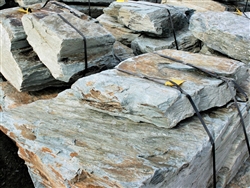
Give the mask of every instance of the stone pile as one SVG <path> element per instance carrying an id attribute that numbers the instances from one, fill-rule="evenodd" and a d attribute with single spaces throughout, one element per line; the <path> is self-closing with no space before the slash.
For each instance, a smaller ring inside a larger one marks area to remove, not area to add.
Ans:
<path id="1" fill-rule="evenodd" d="M 174 75 L 185 81 L 180 87 L 192 96 L 200 111 L 208 107 L 213 108 L 201 114 L 215 141 L 216 155 L 217 187 L 224 187 L 232 178 L 248 155 L 238 112 L 230 101 L 231 97 L 224 82 L 215 78 L 210 78 L 188 66 L 169 61 L 156 54 L 146 54 L 129 59 L 120 64 L 113 70 L 108 70 L 100 73 L 79 79 L 71 88 L 62 92 L 54 99 L 37 101 L 28 105 L 15 108 L 1 113 L 0 129 L 17 143 L 20 157 L 24 159 L 27 165 L 35 187 L 159 187 L 208 187 L 212 182 L 212 162 L 211 145 L 208 137 L 198 118 L 194 116 L 183 120 L 178 119 L 179 114 L 189 110 L 188 101 L 185 106 L 177 103 L 185 104 L 185 96 L 173 87 L 161 85 L 145 78 L 150 76 L 158 80 L 175 79 Z M 207 69 L 225 77 L 234 78 L 240 82 L 246 81 L 243 63 L 233 60 L 171 50 L 164 50 L 156 52 L 191 63 L 201 68 Z M 175 128 L 167 129 L 167 123 L 159 125 L 156 121 L 157 117 L 146 117 L 143 113 L 148 115 L 152 114 L 159 115 L 159 119 L 167 114 L 171 115 L 175 111 L 176 124 Z M 250 129 L 250 114 L 249 107 L 245 101 L 239 104 L 248 133 Z M 177 107 L 171 111 L 161 112 L 161 108 L 166 110 L 171 105 Z M 220 106 L 226 104 L 218 109 L 211 106 Z M 141 108 L 140 115 L 135 109 Z M 173 74 L 179 71 L 183 72 L 180 74 Z M 208 65 L 213 62 L 213 66 Z M 137 73 L 133 77 L 132 73 Z M 137 120 L 133 117 L 138 116 Z"/>
<path id="2" fill-rule="evenodd" d="M 247 28 L 240 30 L 243 24 L 247 25 L 245 18 L 230 13 L 229 17 L 238 21 L 222 29 L 213 14 L 219 18 L 220 23 L 228 13 L 209 12 L 192 14 L 193 10 L 189 8 L 135 1 L 125 3 L 109 2 L 110 5 L 98 19 L 105 29 L 94 19 L 62 3 L 51 1 L 42 10 L 38 10 L 45 1 L 39 1 L 40 4 L 30 5 L 33 13 L 25 14 L 14 8 L 1 11 L 0 20 L 1 49 L 0 54 L 1 72 L 8 81 L 0 81 L 0 130 L 14 140 L 19 149 L 18 155 L 24 159 L 35 187 L 129 187 L 209 187 L 213 184 L 212 147 L 208 136 L 185 93 L 191 97 L 202 116 L 215 142 L 216 158 L 217 187 L 225 187 L 235 175 L 248 156 L 247 149 L 239 113 L 232 100 L 235 96 L 242 101 L 238 103 L 249 136 L 250 128 L 250 103 L 238 94 L 234 86 L 217 77 L 212 77 L 188 64 L 193 65 L 229 80 L 235 80 L 249 96 L 250 92 L 249 60 L 247 55 L 249 39 L 249 33 Z M 199 51 L 200 39 L 207 48 L 234 58 L 218 57 L 164 48 L 176 48 L 167 8 L 170 11 L 175 28 L 179 49 L 190 51 Z M 84 36 L 87 42 L 88 66 L 99 68 L 117 66 L 113 69 L 79 78 L 85 69 Z M 70 88 L 60 92 L 62 89 L 33 92 L 23 92 L 40 90 L 49 86 L 67 86 L 77 80 Z M 172 86 L 170 81 L 180 82 L 179 86 L 184 92 L 179 91 L 176 86 Z M 83 33 L 84 37 L 71 27 L 69 23 Z M 223 43 L 215 35 L 228 40 Z M 18 3 L 34 3 L 23 0 Z M 133 51 L 138 54 L 146 53 L 135 57 Z M 235 49 L 229 46 L 231 41 Z M 19 93 L 11 85 L 23 93 Z M 78 1 L 84 3 L 88 1 Z"/>
<path id="3" fill-rule="evenodd" d="M 0 32 L 1 38 L 0 49 L 0 58 L 1 73 L 17 90 L 21 91 L 34 90 L 38 90 L 42 89 L 46 87 L 55 86 L 61 86 L 64 84 L 54 79 L 50 72 L 38 58 L 36 54 L 28 43 L 26 37 L 21 20 L 23 14 L 17 10 L 20 8 L 13 8 L 9 9 L 5 9 L 1 11 L 0 20 Z"/>
<path id="4" fill-rule="evenodd" d="M 62 0 L 59 2 L 63 2 L 69 6 L 75 9 L 92 17 L 95 18 L 103 14 L 103 9 L 108 6 L 111 2 L 116 1 L 114 0 L 89 0 Z M 20 6 L 25 7 L 38 3 L 41 3 L 40 7 L 41 6 L 43 6 L 46 1 L 47 0 L 15 0 Z M 90 8 L 89 5 L 89 1 L 90 3 Z"/>
<path id="5" fill-rule="evenodd" d="M 126 3 L 121 3 L 115 2 L 111 3 L 109 7 L 104 9 L 104 14 L 97 18 L 102 25 L 114 35 L 116 39 L 126 45 L 131 47 L 136 54 L 140 54 L 156 50 L 165 49 L 176 48 L 170 17 L 172 20 L 176 36 L 179 49 L 189 51 L 199 51 L 199 40 L 195 38 L 192 34 L 188 29 L 189 22 L 189 18 L 194 10 L 183 7 L 178 7 L 160 4 L 139 1 L 130 1 Z"/>
<path id="6" fill-rule="evenodd" d="M 46 87 L 67 85 L 76 79 L 78 75 L 85 69 L 85 58 L 83 37 L 67 23 L 62 20 L 59 15 L 67 19 L 69 23 L 74 25 L 85 37 L 87 46 L 86 50 L 87 54 L 88 68 L 93 67 L 100 67 L 104 66 L 111 67 L 115 65 L 113 54 L 113 45 L 115 38 L 93 19 L 63 4 L 51 1 L 48 6 L 41 10 L 37 10 L 38 5 L 34 5 L 32 14 L 25 14 L 20 12 L 18 7 L 3 10 L 1 14 L 1 21 L 0 23 L 2 40 L 1 45 L 1 73 L 17 90 L 22 91 L 39 90 Z"/>

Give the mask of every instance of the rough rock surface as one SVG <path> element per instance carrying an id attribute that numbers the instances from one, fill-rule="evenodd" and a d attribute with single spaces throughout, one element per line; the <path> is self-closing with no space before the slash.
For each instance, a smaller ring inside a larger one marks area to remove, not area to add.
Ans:
<path id="1" fill-rule="evenodd" d="M 250 29 L 249 24 L 250 24 L 249 20 L 244 16 L 239 16 L 233 13 L 229 12 L 205 12 L 203 13 L 196 13 L 191 17 L 190 21 L 190 25 L 189 29 L 192 31 L 193 35 L 205 43 L 208 47 L 213 49 L 230 57 L 241 61 L 246 63 L 250 63 Z"/>
<path id="2" fill-rule="evenodd" d="M 31 45 L 41 61 L 46 65 L 54 77 L 55 79 L 67 82 L 76 74 L 84 70 L 85 68 L 85 64 L 84 41 L 82 36 L 73 28 L 68 24 L 63 21 L 59 15 L 63 17 L 71 24 L 79 30 L 84 36 L 86 38 L 88 67 L 97 66 L 102 64 L 107 65 L 111 64 L 113 60 L 112 52 L 113 44 L 115 41 L 114 37 L 100 25 L 85 15 L 77 11 L 78 16 L 68 12 L 68 8 L 63 12 L 60 10 L 63 8 L 50 1 L 46 9 L 29 14 L 23 15 L 22 20 L 25 31 L 27 35 L 27 39 L 30 44 Z M 76 13 L 76 10 L 72 10 Z"/>
<path id="3" fill-rule="evenodd" d="M 181 7 L 167 6 L 165 5 L 146 2 L 141 2 L 129 1 L 131 2 L 122 3 L 114 2 L 110 4 L 110 6 L 104 9 L 104 13 L 108 15 L 113 17 L 118 20 L 118 22 L 125 26 L 134 31 L 141 32 L 151 36 L 163 37 L 167 37 L 172 36 L 172 32 L 170 20 L 170 16 L 167 9 L 170 11 L 174 26 L 176 31 L 181 29 L 187 25 L 188 25 L 188 19 L 187 14 L 193 11 L 187 8 Z"/>
<path id="4" fill-rule="evenodd" d="M 208 137 L 199 121 L 196 117 L 185 120 L 174 129 L 160 128 L 148 123 L 136 123 L 118 116 L 111 116 L 98 112 L 94 112 L 84 106 L 80 92 L 73 88 L 61 93 L 54 99 L 35 102 L 26 106 L 20 107 L 1 113 L 0 129 L 17 143 L 20 157 L 24 159 L 30 171 L 35 187 L 96 187 L 167 187 L 208 187 L 212 178 L 212 165 L 211 145 Z M 217 172 L 224 165 L 226 160 L 230 158 L 230 153 L 236 145 L 241 151 L 239 155 L 244 155 L 247 147 L 243 144 L 242 133 L 238 113 L 232 104 L 224 108 L 217 109 L 203 114 L 203 118 L 215 138 Z M 245 104 L 241 102 L 240 107 L 249 131 L 250 115 Z M 81 85 L 82 80 L 78 80 L 76 84 Z"/>
<path id="5" fill-rule="evenodd" d="M 39 59 L 27 42 L 26 37 L 21 20 L 23 13 L 17 11 L 20 8 L 11 8 L 9 9 L 1 10 L 0 21 L 0 34 L 1 38 L 0 49 L 0 64 L 1 68 L 0 70 L 2 74 L 17 90 L 22 91 L 33 91 L 42 89 L 47 87 L 54 86 L 61 86 L 66 84 L 62 82 L 55 80 L 48 69 L 44 65 Z"/>
<path id="6" fill-rule="evenodd" d="M 141 36 L 132 41 L 131 46 L 135 54 L 139 54 L 156 51 L 156 50 L 169 49 L 176 49 L 176 45 L 175 43 L 174 36 L 167 38 L 163 38 L 159 39 L 155 38 L 151 38 L 146 36 Z M 196 38 L 193 35 L 188 29 L 183 30 L 179 31 L 176 34 L 176 38 L 179 51 L 180 50 L 192 52 L 198 52 L 200 49 L 200 41 Z"/>
<path id="7" fill-rule="evenodd" d="M 107 7 L 105 6 L 90 6 L 90 16 L 89 13 L 89 7 L 85 5 L 74 5 L 70 4 L 69 6 L 72 8 L 77 10 L 83 13 L 92 17 L 92 18 L 96 18 L 102 15 L 103 13 L 103 9 Z"/>
<path id="8" fill-rule="evenodd" d="M 40 91 L 28 92 L 18 92 L 9 82 L 5 81 L 1 82 L 0 83 L 0 101 L 1 110 L 5 111 L 9 109 L 16 108 L 16 107 L 28 104 L 38 100 L 45 100 L 53 98 L 57 96 L 59 92 L 63 91 L 65 88 L 66 87 L 58 88 L 48 88 Z"/>
<path id="9" fill-rule="evenodd" d="M 122 60 L 123 61 L 127 59 L 136 56 L 133 54 L 133 50 L 130 48 L 117 41 L 114 44 L 113 52 L 115 56 L 119 61 L 119 64 Z"/>
<path id="10" fill-rule="evenodd" d="M 141 33 L 131 30 L 118 22 L 115 18 L 110 16 L 106 14 L 102 14 L 102 15 L 97 18 L 97 19 L 103 26 L 106 29 L 115 37 L 115 39 L 125 45 L 130 46 L 132 41 L 137 38 L 140 34 Z"/>
<path id="11" fill-rule="evenodd" d="M 5 5 L 5 0 L 0 0 L 0 7 L 4 5 Z"/>
<path id="12" fill-rule="evenodd" d="M 211 0 L 205 0 L 207 1 L 201 0 L 162 0 L 162 4 L 165 4 L 177 6 L 182 6 L 190 8 L 200 12 L 209 11 L 224 11 L 225 9 L 225 7 L 219 3 Z"/>
<path id="13" fill-rule="evenodd" d="M 47 1 L 45 0 L 15 0 L 20 6 L 24 6 L 31 5 L 37 3 L 43 3 Z M 90 0 L 91 4 L 98 5 L 108 5 L 112 2 L 116 0 L 91 0 L 91 2 Z M 88 4 L 88 0 L 62 0 L 63 2 L 68 3 L 81 3 Z"/>
<path id="14" fill-rule="evenodd" d="M 149 122 L 161 127 L 165 127 L 169 128 L 173 127 L 182 120 L 193 115 L 194 111 L 187 98 L 177 90 L 171 87 L 163 86 L 168 79 L 180 79 L 185 81 L 182 85 L 182 89 L 192 96 L 197 108 L 202 111 L 218 106 L 222 106 L 232 99 L 230 91 L 226 83 L 214 78 L 210 78 L 202 74 L 198 73 L 191 68 L 171 61 L 163 58 L 156 54 L 147 54 L 128 59 L 117 66 L 116 69 L 138 75 L 137 77 L 114 70 L 107 71 L 84 78 L 72 87 L 82 93 L 82 98 L 88 106 L 92 109 L 112 115 L 125 117 L 137 122 Z M 158 53 L 170 56 L 209 70 L 218 74 L 233 77 L 239 82 L 246 79 L 247 73 L 243 63 L 225 58 L 218 58 L 174 50 L 163 50 Z M 163 81 L 163 85 L 141 78 L 139 78 L 144 76 Z"/>

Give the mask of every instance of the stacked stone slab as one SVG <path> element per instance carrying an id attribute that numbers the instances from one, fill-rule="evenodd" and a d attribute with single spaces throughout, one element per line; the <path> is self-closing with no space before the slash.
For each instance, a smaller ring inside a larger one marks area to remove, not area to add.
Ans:
<path id="1" fill-rule="evenodd" d="M 19 156 L 25 160 L 34 183 L 35 187 L 129 187 L 209 187 L 212 183 L 213 172 L 212 167 L 212 148 L 207 135 L 198 118 L 192 117 L 178 123 L 173 130 L 155 126 L 153 123 L 137 122 L 131 121 L 120 114 L 112 115 L 90 109 L 83 100 L 86 87 L 92 86 L 93 90 L 88 98 L 102 98 L 103 104 L 96 103 L 94 107 L 109 110 L 119 107 L 116 102 L 108 103 L 107 99 L 113 96 L 113 100 L 116 100 L 116 94 L 126 92 L 125 83 L 130 79 L 134 79 L 134 83 L 129 84 L 131 88 L 136 86 L 137 77 L 132 77 L 124 73 L 120 73 L 124 81 L 124 85 L 117 87 L 117 76 L 112 77 L 114 85 L 99 84 L 98 88 L 110 88 L 105 97 L 102 92 L 96 90 L 98 80 L 89 80 L 87 76 L 79 80 L 69 89 L 59 94 L 57 98 L 49 100 L 37 101 L 31 104 L 10 110 L 1 113 L 0 130 L 14 140 L 19 148 Z M 217 187 L 224 187 L 246 158 L 247 150 L 238 113 L 233 104 L 229 103 L 228 105 L 202 113 L 205 122 L 215 141 L 216 154 Z M 221 75 L 229 76 L 238 75 L 235 71 L 238 64 L 234 61 L 217 58 L 221 68 Z M 239 106 L 249 133 L 250 117 L 249 107 L 243 101 Z M 167 96 L 160 87 L 148 80 L 144 80 L 149 83 L 146 90 L 150 90 L 153 96 L 154 91 L 158 91 L 155 100 L 162 95 Z M 134 68 L 129 66 L 135 65 L 133 61 L 121 64 L 117 67 L 132 71 L 136 69 L 139 74 L 141 57 L 137 59 L 138 65 Z M 199 73 L 186 67 L 181 67 L 174 63 L 168 63 L 167 67 L 182 70 L 184 75 L 188 72 L 199 75 Z M 209 57 L 201 55 L 199 66 L 209 69 L 206 62 Z M 148 67 L 147 72 L 155 76 L 156 72 L 152 67 Z M 215 97 L 227 95 L 226 92 L 218 93 Z M 139 94 L 147 99 L 145 90 Z M 175 58 L 183 53 L 174 51 Z M 152 63 L 156 57 L 152 53 L 148 58 L 152 57 Z M 207 77 L 207 85 L 211 84 L 209 80 L 215 80 Z M 198 91 L 193 98 L 201 96 Z M 229 72 L 229 64 L 234 65 Z M 211 66 L 210 69 L 216 70 L 216 66 Z M 151 107 L 145 104 L 145 110 Z M 183 83 L 182 88 L 188 90 Z M 133 115 L 132 108 L 129 114 Z M 225 177 L 222 182 L 221 175 Z M 165 59 L 160 59 L 164 63 Z"/>
<path id="2" fill-rule="evenodd" d="M 159 4 L 140 1 L 130 1 L 126 3 L 113 2 L 108 8 L 104 9 L 104 14 L 97 18 L 101 24 L 115 36 L 117 40 L 124 44 L 132 47 L 134 53 L 139 54 L 161 49 L 167 49 L 176 48 L 173 31 L 170 18 L 171 16 L 173 23 L 175 33 L 176 31 L 178 47 L 183 50 L 197 51 L 198 42 L 197 38 L 193 37 L 192 33 L 188 29 L 188 23 L 189 17 L 193 10 L 187 8 L 181 7 L 177 7 Z M 168 12 L 169 9 L 170 15 Z"/>
<path id="3" fill-rule="evenodd" d="M 250 63 L 250 33 L 249 20 L 243 13 L 242 17 L 231 12 L 206 12 L 202 13 L 196 13 L 191 17 L 189 30 L 190 29 L 195 37 L 199 39 L 208 47 L 234 59 L 236 59 L 248 64 Z"/>
<path id="4" fill-rule="evenodd" d="M 88 63 L 88 67 L 103 65 L 110 66 L 113 62 L 112 48 L 115 41 L 114 37 L 99 24 L 86 15 L 57 2 L 49 2 L 47 6 L 40 11 L 35 11 L 31 14 L 27 14 L 22 17 L 22 22 L 24 26 L 24 29 L 27 35 L 27 39 L 30 44 L 31 45 L 41 61 L 48 67 L 55 79 L 67 82 L 74 76 L 85 69 L 85 60 L 87 59 Z M 84 42 L 84 37 L 86 41 L 86 49 L 85 49 Z M 87 56 L 85 53 L 86 50 Z"/>
<path id="5" fill-rule="evenodd" d="M 210 78 L 206 75 L 200 74 L 190 67 L 176 63 L 168 59 L 160 57 L 158 54 L 151 53 L 128 59 L 124 61 L 115 68 L 118 70 L 113 70 L 105 71 L 99 74 L 92 75 L 84 79 L 84 82 L 79 82 L 72 87 L 76 89 L 78 88 L 82 94 L 82 98 L 89 107 L 95 110 L 117 116 L 122 116 L 130 119 L 136 122 L 148 122 L 156 125 L 160 127 L 165 127 L 170 128 L 175 126 L 182 120 L 193 115 L 195 112 L 187 97 L 177 90 L 173 88 L 164 86 L 164 83 L 170 80 L 183 80 L 182 88 L 192 97 L 199 110 L 202 111 L 215 107 L 223 106 L 232 99 L 229 87 L 224 81 L 214 78 Z M 246 79 L 248 73 L 243 63 L 223 58 L 219 58 L 197 54 L 174 50 L 163 50 L 158 53 L 169 56 L 208 70 L 217 74 L 235 78 L 239 83 Z M 156 79 L 162 81 L 162 85 L 143 79 L 143 77 Z"/>
<path id="6" fill-rule="evenodd" d="M 96 18 L 102 14 L 103 14 L 103 9 L 108 6 L 111 2 L 116 1 L 114 0 L 89 0 L 91 1 L 85 0 L 64 0 L 60 2 L 63 2 L 73 8 L 94 18 Z M 25 7 L 38 3 L 40 3 L 40 6 L 43 6 L 46 1 L 47 0 L 16 0 L 17 3 L 21 6 Z M 88 2 L 90 2 L 90 7 L 88 6 Z M 90 16 L 89 13 L 89 7 L 90 9 Z"/>
<path id="7" fill-rule="evenodd" d="M 1 10 L 0 21 L 0 34 L 1 38 L 0 49 L 0 64 L 1 68 L 0 71 L 5 78 L 19 91 L 33 91 L 42 89 L 47 87 L 54 86 L 59 86 L 66 85 L 59 81 L 55 80 L 48 69 L 44 65 L 38 58 L 28 43 L 26 39 L 26 35 L 24 31 L 22 22 L 21 21 L 22 13 L 17 10 L 20 8 L 13 8 Z"/>

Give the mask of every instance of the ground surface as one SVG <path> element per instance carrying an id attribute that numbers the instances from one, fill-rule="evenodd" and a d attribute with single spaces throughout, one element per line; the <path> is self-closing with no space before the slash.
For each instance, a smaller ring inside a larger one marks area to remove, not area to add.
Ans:
<path id="1" fill-rule="evenodd" d="M 3 188 L 32 188 L 34 187 L 30 177 L 28 173 L 28 170 L 22 159 L 18 157 L 17 152 L 17 148 L 14 142 L 10 139 L 3 133 L 0 130 L 0 187 Z"/>

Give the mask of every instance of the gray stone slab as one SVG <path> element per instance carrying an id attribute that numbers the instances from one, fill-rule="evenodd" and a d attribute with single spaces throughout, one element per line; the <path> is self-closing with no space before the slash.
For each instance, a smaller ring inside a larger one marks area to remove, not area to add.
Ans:
<path id="1" fill-rule="evenodd" d="M 151 38 L 146 36 L 141 36 L 132 41 L 131 46 L 132 50 L 133 48 L 134 53 L 139 54 L 156 51 L 156 50 L 169 49 L 176 49 L 176 45 L 175 43 L 174 36 L 167 38 L 163 38 L 159 39 L 155 38 Z M 194 52 L 198 52 L 200 51 L 200 47 L 199 40 L 193 36 L 193 35 L 190 30 L 185 29 L 185 30 L 178 31 L 176 34 L 176 38 L 179 51 L 180 50 Z"/>
<path id="2" fill-rule="evenodd" d="M 182 120 L 193 115 L 195 113 L 188 99 L 175 88 L 165 86 L 164 83 L 170 79 L 185 80 L 181 88 L 189 94 L 193 99 L 199 111 L 203 111 L 215 107 L 223 106 L 232 99 L 229 88 L 223 81 L 198 73 L 191 68 L 171 61 L 152 53 L 150 53 L 125 60 L 117 66 L 117 70 L 110 70 L 84 78 L 74 84 L 72 88 L 79 90 L 82 95 L 82 100 L 92 109 L 115 116 L 119 116 L 128 118 L 136 122 L 149 122 L 160 127 L 170 128 L 175 126 Z M 158 52 L 190 63 L 200 67 L 207 69 L 220 75 L 228 76 L 235 79 L 239 82 L 246 80 L 247 72 L 243 63 L 229 59 L 207 56 L 174 50 L 163 50 Z M 143 76 L 152 77 L 157 80 L 162 82 L 162 85 L 142 78 Z M 122 72 L 120 70 L 137 75 L 136 77 Z"/>
<path id="3" fill-rule="evenodd" d="M 174 27 L 176 31 L 181 29 L 188 25 L 188 19 L 187 14 L 193 11 L 192 10 L 184 7 L 179 7 L 169 6 L 165 5 L 139 1 L 138 2 L 132 1 L 128 2 L 122 3 L 117 2 L 113 2 L 108 8 L 104 9 L 104 13 L 115 18 L 122 24 L 130 29 L 138 32 L 142 32 L 147 34 L 147 35 L 159 37 L 168 37 L 172 35 L 172 32 L 170 18 L 167 8 L 170 11 L 173 22 Z"/>
<path id="4" fill-rule="evenodd" d="M 208 47 L 213 49 L 230 57 L 241 61 L 248 64 L 250 63 L 250 33 L 249 20 L 243 15 L 239 16 L 231 12 L 225 12 L 212 12 L 196 13 L 191 17 L 189 29 L 192 31 L 194 36 L 198 38 L 205 43 Z"/>
<path id="5" fill-rule="evenodd" d="M 24 159 L 34 180 L 36 180 L 36 185 L 42 185 L 46 187 L 91 187 L 126 187 L 130 188 L 137 187 L 208 187 L 212 182 L 212 162 L 211 145 L 208 137 L 197 117 L 185 120 L 174 129 L 160 128 L 148 123 L 136 123 L 127 119 L 92 111 L 85 107 L 78 91 L 71 89 L 59 94 L 57 98 L 49 100 L 37 101 L 31 104 L 1 113 L 1 123 L 0 128 L 3 132 L 14 140 L 19 148 L 19 156 Z M 202 115 L 208 127 L 215 139 L 217 172 L 225 164 L 234 145 L 229 144 L 241 138 L 242 133 L 238 113 L 232 105 L 224 108 L 211 111 Z M 249 130 L 249 113 L 245 104 L 241 102 L 240 107 Z M 239 148 L 244 154 L 246 149 Z"/>
<path id="6" fill-rule="evenodd" d="M 97 19 L 103 26 L 106 29 L 115 37 L 115 39 L 125 45 L 130 46 L 132 41 L 137 38 L 140 34 L 141 33 L 131 30 L 118 22 L 117 19 L 106 14 L 102 14 L 102 15 L 97 18 Z"/>
<path id="7" fill-rule="evenodd" d="M 0 49 L 0 60 L 1 72 L 4 77 L 19 91 L 34 91 L 42 89 L 47 87 L 54 86 L 61 86 L 66 84 L 62 82 L 55 80 L 48 69 L 44 65 L 39 59 L 30 46 L 27 41 L 26 37 L 21 20 L 23 13 L 19 12 L 17 6 L 16 8 L 6 9 L 1 11 L 0 20 L 0 34 L 1 38 Z"/>
<path id="8" fill-rule="evenodd" d="M 71 24 L 79 30 L 84 36 L 86 38 L 88 67 L 97 66 L 103 64 L 107 66 L 112 63 L 113 58 L 112 54 L 113 44 L 115 41 L 114 37 L 99 24 L 94 22 L 96 21 L 90 18 L 76 10 L 72 10 L 65 5 L 61 4 L 66 8 L 57 5 L 52 3 L 48 3 L 48 9 L 46 9 L 29 14 L 23 15 L 22 22 L 27 35 L 27 39 L 40 59 L 48 68 L 54 77 L 55 79 L 67 82 L 76 74 L 84 70 L 85 68 L 85 64 L 84 41 L 82 36 L 73 28 L 67 23 L 63 21 L 59 15 L 63 17 Z M 69 9 L 79 15 L 79 17 L 69 12 Z M 61 9 L 65 11 L 63 13 Z"/>

